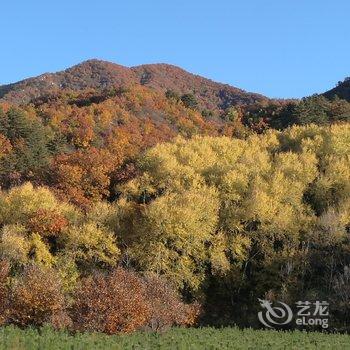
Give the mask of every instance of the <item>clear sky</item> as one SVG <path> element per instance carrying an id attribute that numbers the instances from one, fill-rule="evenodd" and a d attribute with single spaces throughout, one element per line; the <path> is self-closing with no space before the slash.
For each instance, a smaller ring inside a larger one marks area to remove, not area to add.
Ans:
<path id="1" fill-rule="evenodd" d="M 147 63 L 170 63 L 180 66 L 189 71 L 251 91 L 258 92 L 271 97 L 300 97 L 327 90 L 345 77 L 350 75 L 350 0 L 186 0 L 122 0 L 56 0 L 2 0 L 0 8 L 0 85 L 43 73 L 60 70 L 90 58 L 98 58 L 129 66 Z"/>

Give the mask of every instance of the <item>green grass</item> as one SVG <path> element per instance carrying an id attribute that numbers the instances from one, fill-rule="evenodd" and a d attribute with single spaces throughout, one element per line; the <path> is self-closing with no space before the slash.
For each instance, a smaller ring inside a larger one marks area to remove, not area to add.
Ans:
<path id="1" fill-rule="evenodd" d="M 0 348 L 5 350 L 24 349 L 52 350 L 57 349 L 80 349 L 84 350 L 91 349 L 120 349 L 124 350 L 131 349 L 149 350 L 164 349 L 203 349 L 207 350 L 214 349 L 289 349 L 350 349 L 350 335 L 330 335 L 315 332 L 309 333 L 297 331 L 291 332 L 285 332 L 244 329 L 228 328 L 216 329 L 212 328 L 190 329 L 173 329 L 162 334 L 150 333 L 135 333 L 130 335 L 110 336 L 102 334 L 77 334 L 73 336 L 65 332 L 55 332 L 49 328 L 20 330 L 14 327 L 5 327 L 0 329 Z"/>

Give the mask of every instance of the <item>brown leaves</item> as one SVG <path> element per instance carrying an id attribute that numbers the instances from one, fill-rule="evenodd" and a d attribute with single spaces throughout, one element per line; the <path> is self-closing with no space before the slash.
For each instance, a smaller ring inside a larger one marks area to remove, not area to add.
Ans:
<path id="1" fill-rule="evenodd" d="M 55 189 L 62 197 L 80 206 L 87 207 L 91 202 L 99 200 L 109 195 L 109 188 L 110 180 L 109 176 L 114 167 L 114 158 L 107 150 L 100 150 L 92 147 L 83 151 L 79 151 L 69 154 L 64 154 L 57 157 L 53 163 L 51 169 Z"/>
<path id="2" fill-rule="evenodd" d="M 61 232 L 68 224 L 68 222 L 66 218 L 57 212 L 53 210 L 39 209 L 34 214 L 28 221 L 27 226 L 30 231 L 38 233 L 42 236 L 58 236 Z"/>
<path id="3" fill-rule="evenodd" d="M 164 330 L 174 325 L 194 325 L 198 319 L 200 312 L 199 304 L 195 304 L 189 305 L 182 302 L 179 295 L 170 283 L 165 279 L 156 275 L 150 275 L 145 278 L 146 288 L 146 299 L 149 305 L 149 311 L 147 327 L 154 331 Z"/>
<path id="4" fill-rule="evenodd" d="M 7 312 L 8 292 L 7 281 L 10 269 L 10 264 L 6 261 L 2 260 L 1 262 L 0 260 L 0 326 L 4 324 L 7 318 Z"/>
<path id="5" fill-rule="evenodd" d="M 56 273 L 50 269 L 44 269 L 34 266 L 30 266 L 25 269 L 23 274 L 16 283 L 12 286 L 9 298 L 9 303 L 8 318 L 10 322 L 22 326 L 26 326 L 31 325 L 40 326 L 55 319 L 57 325 L 59 317 L 62 321 L 62 316 L 65 312 L 65 300 L 61 291 L 61 287 L 59 279 Z"/>
<path id="6" fill-rule="evenodd" d="M 107 276 L 99 274 L 89 277 L 83 280 L 75 296 L 75 302 L 72 308 L 72 317 L 74 324 L 74 328 L 78 330 L 97 331 L 104 332 L 110 334 L 121 332 L 130 332 L 144 325 L 147 319 L 149 311 L 148 306 L 144 298 L 145 290 L 140 278 L 135 274 L 119 268 Z"/>
<path id="7" fill-rule="evenodd" d="M 0 134 L 0 159 L 2 158 L 11 152 L 12 148 L 12 146 L 10 142 L 4 135 Z"/>
<path id="8" fill-rule="evenodd" d="M 119 268 L 107 276 L 99 274 L 83 279 L 80 287 L 75 294 L 75 302 L 72 308 L 72 317 L 75 330 L 84 331 L 98 331 L 110 334 L 122 332 L 130 332 L 142 328 L 149 328 L 153 330 L 162 330 L 173 325 L 192 325 L 196 322 L 200 309 L 197 305 L 187 305 L 183 303 L 178 295 L 164 279 L 154 276 L 144 279 L 132 272 Z"/>

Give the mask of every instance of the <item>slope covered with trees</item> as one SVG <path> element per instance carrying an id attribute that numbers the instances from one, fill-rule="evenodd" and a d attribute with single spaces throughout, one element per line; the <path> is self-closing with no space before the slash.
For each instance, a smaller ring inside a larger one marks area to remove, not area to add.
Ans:
<path id="1" fill-rule="evenodd" d="M 205 78 L 195 75 L 175 66 L 164 64 L 157 64 L 145 65 L 129 68 L 108 62 L 96 60 L 89 60 L 64 71 L 56 73 L 47 73 L 35 78 L 31 78 L 20 82 L 4 86 L 0 86 L 0 100 L 8 101 L 12 103 L 23 104 L 30 102 L 33 99 L 47 94 L 65 89 L 77 91 L 83 90 L 87 88 L 98 89 L 102 89 L 138 85 L 145 85 L 150 87 L 155 90 L 163 93 L 168 90 L 172 90 L 180 95 L 191 93 L 197 98 L 200 107 L 204 110 L 221 111 L 232 105 L 252 103 L 253 102 L 267 100 L 267 98 L 261 95 L 246 92 L 240 89 L 223 84 L 217 83 Z"/>
<path id="2" fill-rule="evenodd" d="M 348 77 L 343 80 L 344 81 L 339 81 L 336 87 L 328 91 L 323 95 L 327 97 L 328 98 L 333 98 L 336 96 L 339 98 L 344 99 L 348 101 L 350 101 L 350 77 Z"/>
<path id="3" fill-rule="evenodd" d="M 169 141 L 177 135 L 188 137 L 196 134 L 217 135 L 231 135 L 242 126 L 235 121 L 224 121 L 219 118 L 206 118 L 196 110 L 187 106 L 184 102 L 142 86 L 137 85 L 130 88 L 111 89 L 102 91 L 88 90 L 81 92 L 64 91 L 36 99 L 30 104 L 20 107 L 14 107 L 4 102 L 0 108 L 0 139 L 2 144 L 0 178 L 0 187 L 7 188 L 28 181 L 51 186 L 64 198 L 77 204 L 84 206 L 95 200 L 105 198 L 115 194 L 113 190 L 114 184 L 134 175 L 135 169 L 134 162 L 142 151 L 160 142 Z"/>
<path id="4" fill-rule="evenodd" d="M 348 238 L 350 223 L 350 129 L 348 124 L 330 126 L 295 126 L 283 132 L 272 131 L 242 139 L 224 137 L 198 136 L 189 140 L 179 137 L 172 142 L 160 144 L 145 152 L 136 164 L 136 175 L 128 181 L 117 185 L 118 198 L 109 202 L 94 197 L 89 207 L 80 207 L 66 202 L 55 195 L 56 188 L 38 187 L 28 183 L 0 192 L 0 252 L 2 260 L 2 322 L 23 325 L 51 322 L 54 326 L 83 330 L 96 330 L 112 333 L 146 327 L 160 328 L 175 324 L 192 324 L 199 321 L 256 325 L 256 301 L 258 297 L 267 297 L 288 302 L 313 298 L 332 301 L 332 321 L 334 326 L 342 328 L 349 324 L 348 293 L 350 247 Z"/>
<path id="5" fill-rule="evenodd" d="M 257 298 L 285 301 L 290 304 L 300 300 L 327 300 L 332 304 L 331 323 L 334 329 L 347 331 L 350 320 L 349 298 L 350 282 L 350 103 L 343 99 L 318 95 L 298 100 L 270 100 L 194 76 L 176 67 L 165 65 L 147 65 L 131 69 L 99 61 L 90 61 L 60 73 L 46 75 L 1 88 L 0 114 L 0 324 L 15 324 L 22 327 L 48 324 L 73 331 L 130 332 L 136 329 L 163 330 L 173 325 L 222 324 L 257 325 Z"/>

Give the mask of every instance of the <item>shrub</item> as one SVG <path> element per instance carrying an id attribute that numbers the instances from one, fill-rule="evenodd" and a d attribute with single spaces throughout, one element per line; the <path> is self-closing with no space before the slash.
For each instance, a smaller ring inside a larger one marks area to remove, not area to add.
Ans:
<path id="1" fill-rule="evenodd" d="M 118 268 L 109 275 L 105 275 L 97 273 L 82 280 L 80 285 L 75 294 L 75 301 L 71 309 L 71 313 L 74 329 L 81 331 L 98 331 L 112 334 L 122 332 L 130 332 L 140 327 L 146 323 L 149 313 L 149 309 L 144 297 L 146 291 L 141 279 L 135 273 Z"/>
<path id="2" fill-rule="evenodd" d="M 61 287 L 59 279 L 57 275 L 53 270 L 45 268 L 40 268 L 33 265 L 26 268 L 23 273 L 14 284 L 11 289 L 9 297 L 9 321 L 20 326 L 26 326 L 31 325 L 36 326 L 40 326 L 46 323 L 51 323 L 55 326 L 63 327 L 68 324 L 68 318 L 65 312 L 65 300 L 61 291 Z"/>
<path id="3" fill-rule="evenodd" d="M 0 326 L 2 325 L 6 322 L 7 316 L 7 312 L 8 292 L 7 281 L 10 269 L 10 265 L 8 261 L 4 260 L 0 261 Z"/>
<path id="4" fill-rule="evenodd" d="M 74 296 L 74 302 L 71 308 L 71 314 L 74 330 L 83 331 L 97 331 L 112 334 L 122 332 L 130 332 L 141 328 L 155 331 L 162 330 L 174 325 L 193 325 L 197 320 L 200 309 L 197 304 L 187 305 L 183 303 L 177 293 L 165 279 L 152 275 L 142 278 L 133 272 L 118 268 L 108 275 L 98 273 L 83 279 Z"/>
<path id="5" fill-rule="evenodd" d="M 146 288 L 146 299 L 149 304 L 150 313 L 148 318 L 147 327 L 154 331 L 163 330 L 175 325 L 193 325 L 196 321 L 199 315 L 200 309 L 198 304 L 188 305 L 182 302 L 180 296 L 166 279 L 153 274 L 148 276 L 145 278 Z"/>

